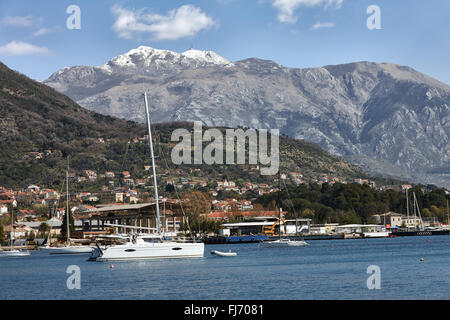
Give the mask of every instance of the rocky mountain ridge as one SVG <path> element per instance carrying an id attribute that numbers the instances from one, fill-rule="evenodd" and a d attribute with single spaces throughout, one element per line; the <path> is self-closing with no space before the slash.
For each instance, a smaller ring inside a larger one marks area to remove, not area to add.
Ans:
<path id="1" fill-rule="evenodd" d="M 373 174 L 388 175 L 423 183 L 429 183 L 450 188 L 449 176 L 450 172 L 450 87 L 409 67 L 388 63 L 358 62 L 339 65 L 300 69 L 284 67 L 272 61 L 253 58 L 231 62 L 212 52 L 193 50 L 183 54 L 147 47 L 139 47 L 98 67 L 84 66 L 66 68 L 52 75 L 45 83 L 75 100 L 81 105 L 91 110 L 132 120 L 144 121 L 140 96 L 144 90 L 148 92 L 153 122 L 198 120 L 209 126 L 242 126 L 256 128 L 278 128 L 282 133 L 292 137 L 316 143 L 333 154 L 345 157 Z"/>

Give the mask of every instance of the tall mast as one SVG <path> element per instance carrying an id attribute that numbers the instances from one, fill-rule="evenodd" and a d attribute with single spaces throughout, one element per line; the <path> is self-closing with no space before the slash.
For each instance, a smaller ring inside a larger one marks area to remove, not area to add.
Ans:
<path id="1" fill-rule="evenodd" d="M 409 230 L 409 207 L 408 192 L 408 188 L 406 188 L 406 201 L 407 217 L 407 230 Z"/>
<path id="2" fill-rule="evenodd" d="M 70 223 L 69 204 L 69 195 L 68 180 L 69 162 L 69 156 L 68 159 L 66 175 L 66 203 L 67 201 L 66 208 L 66 219 L 67 237 L 67 243 L 69 246 L 70 242 Z"/>
<path id="3" fill-rule="evenodd" d="M 281 198 L 280 200 L 281 194 L 281 173 L 279 170 L 278 180 L 279 178 L 279 189 L 278 193 L 279 211 L 279 238 L 281 241 L 281 214 L 282 210 L 281 205 Z"/>
<path id="4" fill-rule="evenodd" d="M 147 122 L 149 139 L 149 143 L 152 161 L 154 187 L 156 206 L 156 217 L 157 229 L 157 233 L 160 234 L 160 221 L 159 200 L 157 184 L 157 181 L 155 163 L 154 157 L 153 146 L 151 130 L 151 124 L 148 106 L 147 96 L 146 92 L 144 93 L 145 101 L 146 114 Z"/>
<path id="5" fill-rule="evenodd" d="M 415 195 L 415 192 L 414 194 L 414 198 L 415 204 L 417 208 L 418 216 L 419 214 L 420 229 L 423 230 L 424 226 L 423 227 L 423 222 L 421 216 L 420 210 L 417 199 Z M 415 217 L 416 219 L 416 216 Z"/>
<path id="6" fill-rule="evenodd" d="M 447 222 L 447 226 L 449 229 L 450 231 L 450 220 L 449 209 L 449 205 L 448 198 L 446 203 L 447 205 L 447 216 L 448 220 Z"/>
<path id="7" fill-rule="evenodd" d="M 421 216 L 420 210 L 417 199 L 416 198 L 417 208 L 418 212 L 421 226 L 422 231 L 424 229 L 424 225 L 423 220 Z"/>
<path id="8" fill-rule="evenodd" d="M 13 216 L 13 210 L 11 207 L 11 225 L 10 240 L 10 244 L 11 252 L 13 249 L 13 235 L 15 238 L 15 234 L 13 224 L 14 217 Z"/>

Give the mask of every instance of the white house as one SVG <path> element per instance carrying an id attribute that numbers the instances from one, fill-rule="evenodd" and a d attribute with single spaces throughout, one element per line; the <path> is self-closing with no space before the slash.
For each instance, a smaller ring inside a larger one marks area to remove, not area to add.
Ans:
<path id="1" fill-rule="evenodd" d="M 1 206 L 0 204 L 0 215 L 7 214 L 8 212 L 8 207 L 6 205 L 2 204 Z"/>

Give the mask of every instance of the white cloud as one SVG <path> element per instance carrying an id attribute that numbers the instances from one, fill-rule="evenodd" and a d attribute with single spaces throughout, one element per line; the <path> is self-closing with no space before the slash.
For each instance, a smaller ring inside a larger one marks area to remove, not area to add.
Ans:
<path id="1" fill-rule="evenodd" d="M 278 17 L 277 15 L 279 21 L 285 23 L 295 23 L 298 19 L 294 14 L 297 9 L 303 6 L 308 7 L 323 6 L 325 9 L 331 6 L 335 6 L 339 9 L 342 4 L 344 0 L 272 0 L 272 6 L 278 10 Z"/>
<path id="2" fill-rule="evenodd" d="M 35 37 L 42 36 L 51 33 L 56 32 L 61 29 L 57 27 L 52 28 L 48 28 L 42 27 L 43 28 L 39 28 L 37 31 L 33 32 L 32 36 Z"/>
<path id="3" fill-rule="evenodd" d="M 45 55 L 50 53 L 49 49 L 45 47 L 41 47 L 30 44 L 25 42 L 17 41 L 14 40 L 7 44 L 2 46 L 0 46 L 0 54 L 16 56 L 33 55 Z"/>
<path id="4" fill-rule="evenodd" d="M 328 22 L 323 23 L 319 22 L 316 22 L 311 28 L 311 30 L 316 30 L 322 28 L 330 28 L 334 27 L 334 23 Z"/>
<path id="5" fill-rule="evenodd" d="M 42 17 L 36 18 L 30 15 L 26 16 L 6 16 L 1 19 L 1 23 L 6 26 L 19 27 L 29 27 L 38 25 L 42 24 L 44 20 Z"/>
<path id="6" fill-rule="evenodd" d="M 176 9 L 170 10 L 166 15 L 162 15 L 151 13 L 147 8 L 136 10 L 129 10 L 117 5 L 113 5 L 112 10 L 116 20 L 112 28 L 121 38 L 132 39 L 139 35 L 150 34 L 153 40 L 175 40 L 186 37 L 191 37 L 195 35 L 200 31 L 210 29 L 218 24 L 213 19 L 201 11 L 201 9 L 191 5 L 184 5 Z"/>

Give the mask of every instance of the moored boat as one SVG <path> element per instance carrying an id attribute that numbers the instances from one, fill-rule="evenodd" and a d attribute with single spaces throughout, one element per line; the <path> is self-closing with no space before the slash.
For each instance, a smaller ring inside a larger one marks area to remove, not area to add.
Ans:
<path id="1" fill-rule="evenodd" d="M 308 246 L 310 245 L 306 242 L 302 240 L 281 239 L 280 239 L 277 239 L 279 240 L 261 242 L 261 246 L 266 247 L 301 247 Z"/>
<path id="2" fill-rule="evenodd" d="M 17 250 L 13 248 L 13 238 L 15 238 L 14 225 L 13 227 L 14 216 L 12 210 L 11 212 L 11 223 L 10 242 L 10 250 L 0 250 L 0 257 L 15 257 L 30 256 L 30 252 L 27 250 Z"/>
<path id="3" fill-rule="evenodd" d="M 28 250 L 22 251 L 24 250 L 18 250 L 12 249 L 10 250 L 0 251 L 0 257 L 15 257 L 30 256 L 30 252 Z"/>
<path id="4" fill-rule="evenodd" d="M 123 243 L 121 244 L 114 244 L 102 248 L 98 245 L 94 249 L 88 261 L 109 261 L 132 260 L 170 259 L 173 258 L 196 258 L 203 257 L 204 253 L 204 243 L 189 243 L 170 241 L 165 241 L 161 235 L 151 234 L 131 234 L 127 235 L 110 236 L 110 239 L 115 238 Z"/>
<path id="5" fill-rule="evenodd" d="M 76 246 L 69 245 L 60 247 L 56 247 L 44 246 L 39 249 L 50 254 L 86 254 L 91 253 L 94 249 L 94 247 L 88 246 Z"/>
<path id="6" fill-rule="evenodd" d="M 105 261 L 128 260 L 162 259 L 181 258 L 195 258 L 204 256 L 204 243 L 201 242 L 197 243 L 166 241 L 161 233 L 160 221 L 159 198 L 158 193 L 156 169 L 153 146 L 150 118 L 146 93 L 144 93 L 150 152 L 152 161 L 153 176 L 156 216 L 156 228 L 147 228 L 123 225 L 113 225 L 124 229 L 139 230 L 152 230 L 155 234 L 148 234 L 130 233 L 126 235 L 120 235 L 123 244 L 113 244 L 103 248 L 98 245 L 93 251 L 88 261 Z"/>
<path id="7" fill-rule="evenodd" d="M 365 232 L 361 235 L 365 238 L 380 238 L 389 237 L 390 233 L 389 231 L 380 231 L 376 232 Z"/>
<path id="8" fill-rule="evenodd" d="M 67 238 L 66 245 L 61 247 L 55 246 L 53 247 L 48 244 L 45 246 L 39 247 L 41 251 L 47 252 L 50 254 L 86 254 L 91 253 L 95 248 L 90 246 L 84 245 L 86 246 L 80 245 L 71 245 L 70 232 L 70 216 L 69 199 L 70 201 L 69 194 L 69 189 L 68 185 L 69 181 L 68 175 L 69 169 L 69 164 L 66 173 L 66 197 L 67 195 L 66 204 L 66 222 Z M 50 232 L 49 235 L 50 237 Z"/>
<path id="9" fill-rule="evenodd" d="M 225 257 L 228 257 L 237 256 L 237 253 L 235 252 L 231 252 L 231 250 L 228 252 L 224 252 L 216 250 L 212 250 L 211 253 L 213 255 Z"/>

